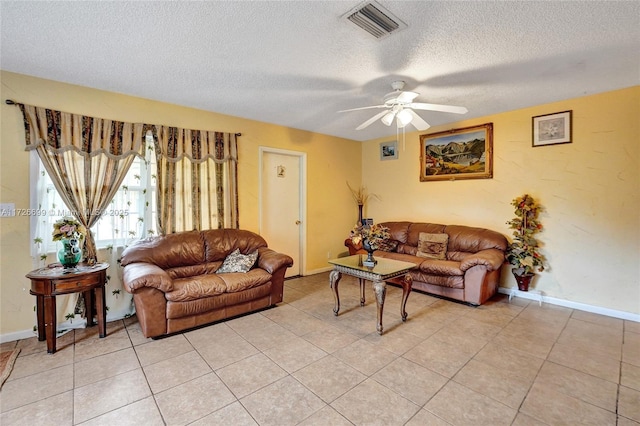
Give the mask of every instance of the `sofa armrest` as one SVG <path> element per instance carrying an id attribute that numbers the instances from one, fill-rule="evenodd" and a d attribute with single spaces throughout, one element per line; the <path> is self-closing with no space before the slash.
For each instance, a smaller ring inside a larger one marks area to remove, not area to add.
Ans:
<path id="1" fill-rule="evenodd" d="M 173 291 L 173 281 L 167 273 L 158 266 L 150 263 L 141 262 L 139 263 L 131 263 L 124 267 L 123 274 L 123 282 L 125 290 L 132 294 L 138 289 L 144 287 L 150 287 L 155 288 L 163 292 Z"/>
<path id="2" fill-rule="evenodd" d="M 486 267 L 488 271 L 493 271 L 501 268 L 505 260 L 505 255 L 503 251 L 496 249 L 486 249 L 470 255 L 463 259 L 460 265 L 460 270 L 465 271 L 476 265 L 482 265 Z"/>
<path id="3" fill-rule="evenodd" d="M 266 247 L 259 248 L 258 267 L 262 268 L 272 275 L 279 269 L 283 267 L 289 267 L 293 266 L 293 259 L 289 256 L 285 254 L 279 253 L 273 250 Z"/>
<path id="4" fill-rule="evenodd" d="M 351 239 L 352 238 L 347 238 L 344 243 L 345 247 L 347 247 L 349 251 L 349 255 L 362 254 L 367 254 L 367 252 L 363 249 L 362 244 L 361 242 L 357 244 L 354 244 Z"/>

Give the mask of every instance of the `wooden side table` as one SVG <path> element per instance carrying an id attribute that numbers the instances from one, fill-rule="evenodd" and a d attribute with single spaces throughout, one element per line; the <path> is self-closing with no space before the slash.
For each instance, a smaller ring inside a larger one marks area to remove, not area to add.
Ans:
<path id="1" fill-rule="evenodd" d="M 98 263 L 92 266 L 81 264 L 74 268 L 66 269 L 61 266 L 53 267 L 45 267 L 32 271 L 25 276 L 31 280 L 31 294 L 36 296 L 38 341 L 47 341 L 47 353 L 56 353 L 56 335 L 57 331 L 56 308 L 56 302 L 55 297 L 58 295 L 82 292 L 85 298 L 85 303 L 87 326 L 94 326 L 94 300 L 97 311 L 97 316 L 100 338 L 106 337 L 106 306 L 105 295 L 106 271 L 109 266 L 109 263 Z"/>

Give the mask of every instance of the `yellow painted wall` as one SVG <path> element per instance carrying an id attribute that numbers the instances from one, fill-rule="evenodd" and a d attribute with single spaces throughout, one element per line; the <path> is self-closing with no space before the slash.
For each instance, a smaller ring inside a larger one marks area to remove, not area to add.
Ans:
<path id="1" fill-rule="evenodd" d="M 405 134 L 405 149 L 400 135 L 398 160 L 379 161 L 379 144 L 394 139 L 387 138 L 366 142 L 363 147 L 363 183 L 382 198 L 369 204 L 369 215 L 377 222 L 389 220 L 407 220 L 486 227 L 512 236 L 505 222 L 514 216 L 510 200 L 528 192 L 546 208 L 540 218 L 545 228 L 539 235 L 550 267 L 536 278 L 533 287 L 552 297 L 637 314 L 640 308 L 640 85 L 632 88 L 578 98 L 484 117 L 429 129 L 424 134 L 492 122 L 494 129 L 494 179 L 427 182 L 419 182 L 420 132 Z M 532 117 L 567 110 L 573 110 L 573 143 L 539 147 L 531 147 Z M 503 286 L 510 287 L 516 285 L 508 264 L 503 270 Z M 422 113 L 427 120 L 429 113 Z"/>
<path id="2" fill-rule="evenodd" d="M 24 151 L 24 130 L 20 109 L 4 104 L 5 99 L 74 113 L 125 121 L 168 125 L 187 128 L 243 133 L 239 140 L 239 195 L 240 227 L 257 232 L 259 227 L 258 196 L 259 145 L 307 153 L 307 253 L 305 273 L 327 268 L 327 252 L 336 255 L 345 250 L 343 243 L 348 231 L 357 219 L 357 210 L 345 181 L 359 186 L 361 177 L 361 143 L 349 140 L 158 102 L 1 71 L 0 77 L 1 83 L 0 199 L 1 203 L 15 203 L 16 208 L 29 208 L 29 154 Z M 0 218 L 0 336 L 33 328 L 35 298 L 29 295 L 29 281 L 23 276 L 33 268 L 30 252 L 29 217 Z"/>

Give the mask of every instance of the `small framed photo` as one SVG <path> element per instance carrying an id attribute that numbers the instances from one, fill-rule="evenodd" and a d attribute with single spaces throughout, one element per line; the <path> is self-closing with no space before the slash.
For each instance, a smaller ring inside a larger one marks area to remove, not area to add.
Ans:
<path id="1" fill-rule="evenodd" d="M 391 142 L 384 142 L 380 144 L 380 160 L 386 160 L 397 159 L 398 157 L 397 145 L 397 141 L 393 141 Z"/>
<path id="2" fill-rule="evenodd" d="M 572 143 L 572 110 L 545 115 L 535 116 L 532 119 L 532 146 L 534 147 L 557 144 Z"/>

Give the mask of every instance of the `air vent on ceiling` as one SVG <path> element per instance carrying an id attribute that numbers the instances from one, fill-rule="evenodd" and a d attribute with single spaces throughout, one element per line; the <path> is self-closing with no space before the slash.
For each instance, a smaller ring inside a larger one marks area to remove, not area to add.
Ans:
<path id="1" fill-rule="evenodd" d="M 408 26 L 380 5 L 374 1 L 368 1 L 356 7 L 342 16 L 366 31 L 378 39 L 386 37 L 393 33 L 403 29 Z"/>

